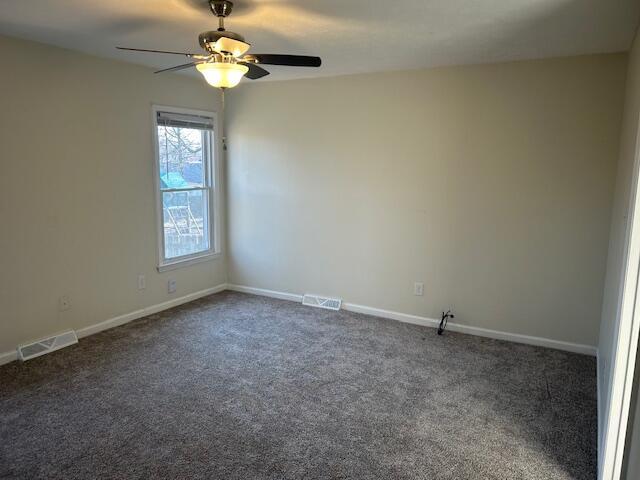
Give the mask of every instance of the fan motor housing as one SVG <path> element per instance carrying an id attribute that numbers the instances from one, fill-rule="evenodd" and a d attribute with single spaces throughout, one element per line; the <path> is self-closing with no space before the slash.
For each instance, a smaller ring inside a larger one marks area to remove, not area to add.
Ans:
<path id="1" fill-rule="evenodd" d="M 199 43 L 202 48 L 208 51 L 212 50 L 207 46 L 216 42 L 223 37 L 245 42 L 245 40 L 243 36 L 237 33 L 224 30 L 226 31 L 210 31 L 202 32 L 199 36 Z"/>
<path id="2" fill-rule="evenodd" d="M 212 12 L 218 17 L 226 17 L 230 15 L 232 11 L 233 7 L 233 2 L 226 0 L 209 0 L 209 4 Z"/>

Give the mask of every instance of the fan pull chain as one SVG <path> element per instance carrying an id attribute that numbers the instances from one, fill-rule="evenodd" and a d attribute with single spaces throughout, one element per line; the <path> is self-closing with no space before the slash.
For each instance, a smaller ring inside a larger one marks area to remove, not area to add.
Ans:
<path id="1" fill-rule="evenodd" d="M 225 88 L 221 88 L 221 119 L 223 127 L 222 145 L 224 151 L 227 151 L 226 135 L 225 112 Z"/>

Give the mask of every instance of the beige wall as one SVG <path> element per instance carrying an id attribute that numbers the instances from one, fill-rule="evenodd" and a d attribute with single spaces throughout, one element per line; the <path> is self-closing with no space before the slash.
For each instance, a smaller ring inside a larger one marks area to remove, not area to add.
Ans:
<path id="1" fill-rule="evenodd" d="M 0 124 L 0 263 L 2 270 L 0 285 L 0 353 L 14 349 L 20 343 L 71 328 L 79 328 L 224 282 L 227 276 L 223 259 L 161 274 L 156 271 L 156 233 L 152 165 L 151 103 L 214 110 L 219 108 L 217 92 L 198 80 L 174 74 L 155 76 L 146 68 L 105 60 L 39 44 L 0 37 L 0 56 L 2 60 Z M 73 305 L 69 311 L 58 312 L 58 297 L 69 294 Z M 178 292 L 172 296 L 166 293 L 167 278 L 177 279 Z M 137 291 L 137 274 L 146 274 L 147 289 Z"/>
<path id="2" fill-rule="evenodd" d="M 462 324 L 597 346 L 625 74 L 626 54 L 615 54 L 501 64 L 244 85 L 229 93 L 227 121 L 230 144 L 228 155 L 229 280 L 233 283 L 296 293 L 309 292 L 340 296 L 349 302 L 434 318 L 451 306 Z M 424 281 L 425 296 L 413 296 L 413 281 Z"/>

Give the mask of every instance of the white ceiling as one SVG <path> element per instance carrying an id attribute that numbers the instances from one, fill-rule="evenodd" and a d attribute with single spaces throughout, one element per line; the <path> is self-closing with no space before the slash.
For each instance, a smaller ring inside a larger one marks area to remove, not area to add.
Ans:
<path id="1" fill-rule="evenodd" d="M 322 57 L 323 66 L 318 69 L 267 67 L 273 74 L 259 81 L 451 65 L 491 62 L 627 50 L 633 38 L 640 10 L 640 1 L 631 0 L 236 0 L 233 14 L 227 21 L 227 29 L 243 34 L 252 45 L 251 52 L 317 55 Z M 218 23 L 209 10 L 207 0 L 0 0 L 0 33 L 159 68 L 185 63 L 184 57 L 155 54 L 141 54 L 116 51 L 115 46 L 199 52 L 197 36 L 201 31 L 215 29 Z"/>

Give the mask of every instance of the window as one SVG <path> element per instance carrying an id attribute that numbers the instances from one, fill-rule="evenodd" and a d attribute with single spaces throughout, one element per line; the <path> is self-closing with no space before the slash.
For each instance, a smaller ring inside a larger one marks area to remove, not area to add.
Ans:
<path id="1" fill-rule="evenodd" d="M 165 107 L 154 107 L 155 133 L 155 179 L 157 196 L 159 251 L 159 271 L 181 265 L 211 258 L 217 251 L 217 187 L 215 113 Z"/>

